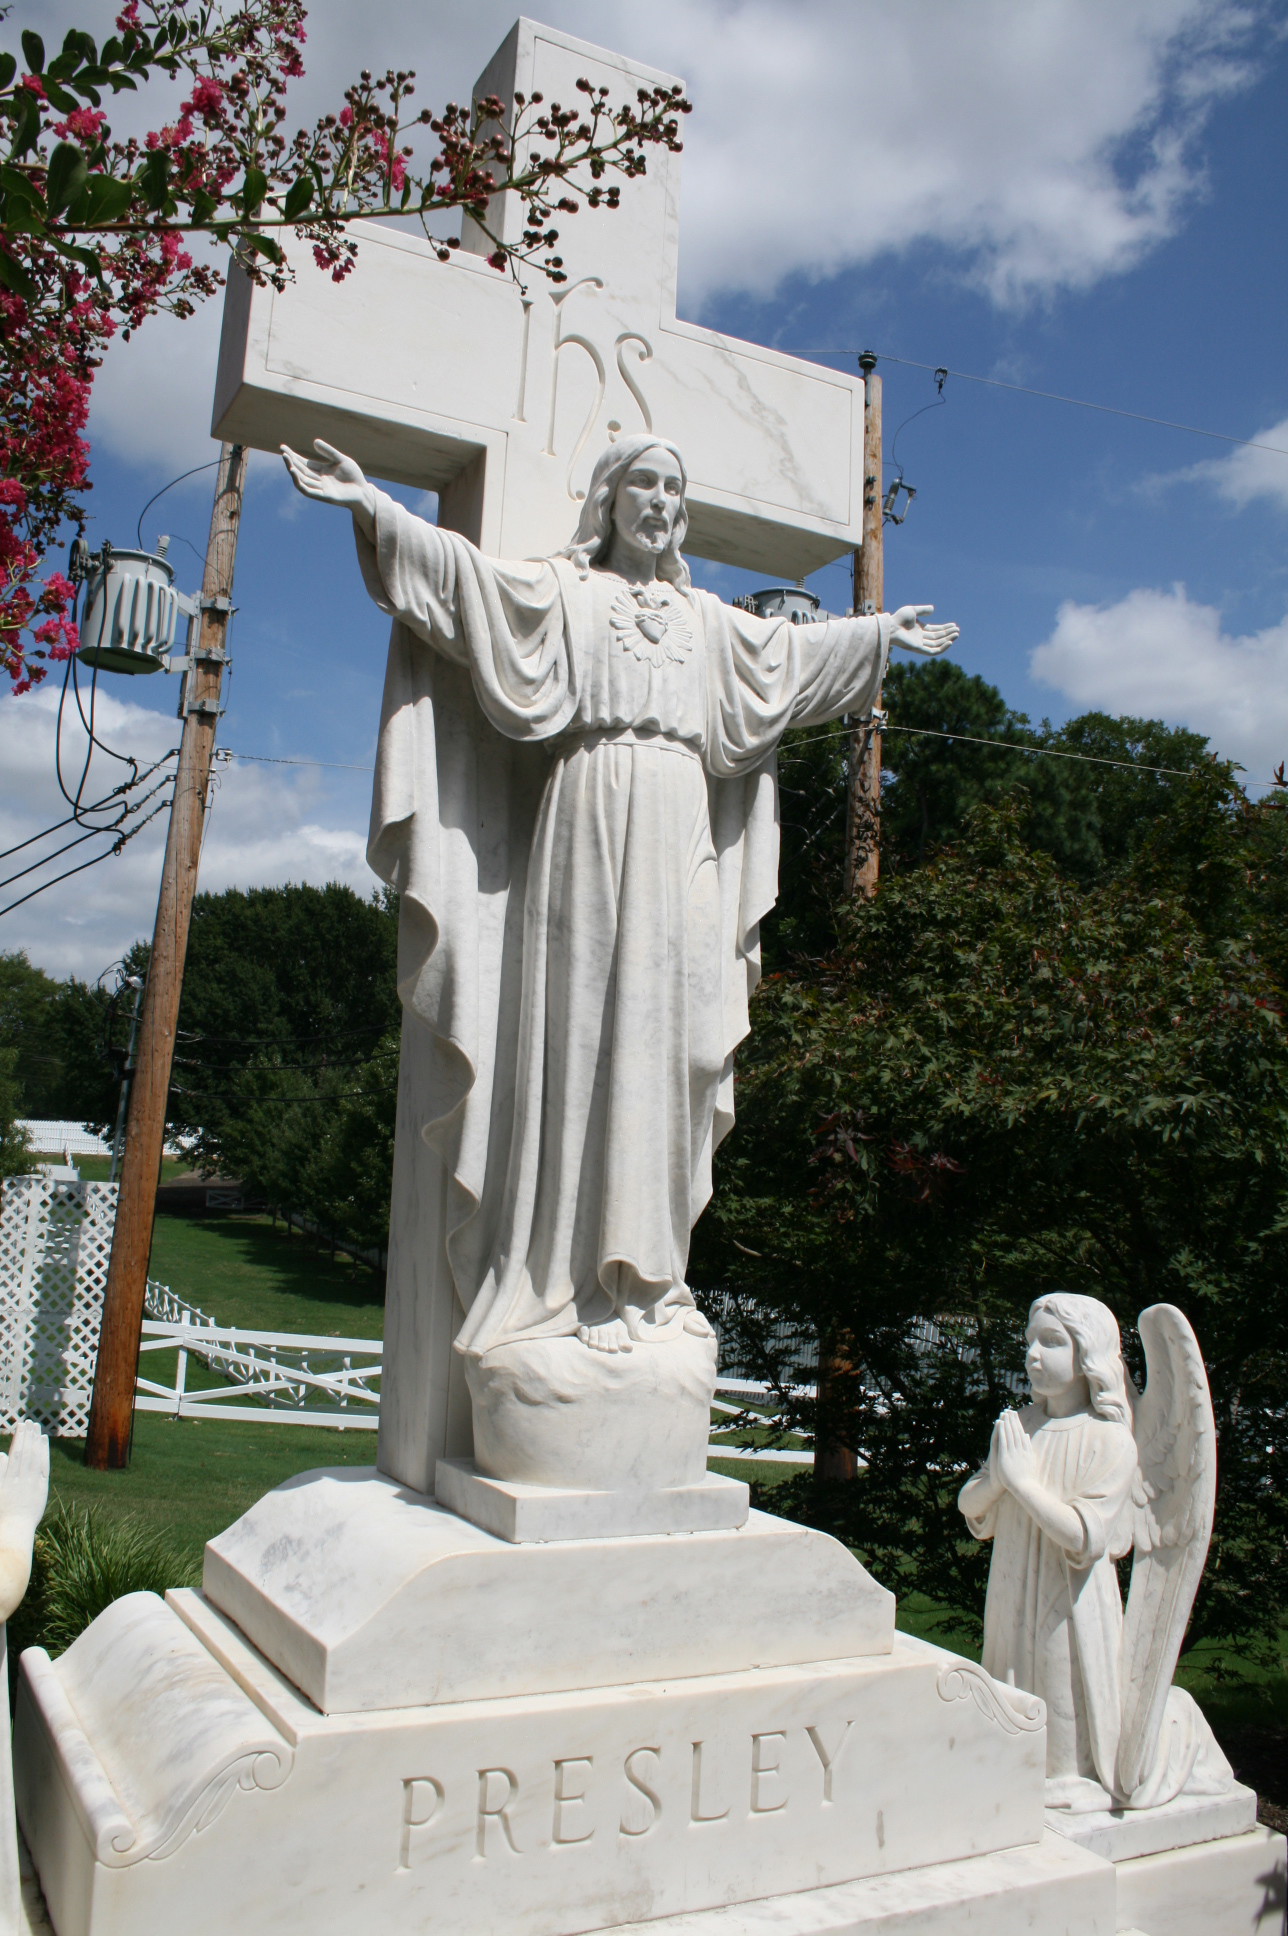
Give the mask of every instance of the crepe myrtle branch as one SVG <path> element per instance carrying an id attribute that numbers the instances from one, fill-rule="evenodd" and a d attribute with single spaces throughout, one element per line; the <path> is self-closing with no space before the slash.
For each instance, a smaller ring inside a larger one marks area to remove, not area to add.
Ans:
<path id="1" fill-rule="evenodd" d="M 414 71 L 362 72 L 336 111 L 290 134 L 285 93 L 303 71 L 306 10 L 301 0 L 245 0 L 242 5 L 127 0 L 106 42 L 73 28 L 51 59 L 35 31 L 21 34 L 21 57 L 0 50 L 0 665 L 22 693 L 78 646 L 71 584 L 58 572 L 38 581 L 42 558 L 62 528 L 84 529 L 89 449 L 83 437 L 93 378 L 107 343 L 162 310 L 184 319 L 225 281 L 218 262 L 194 259 L 192 239 L 205 237 L 255 281 L 282 290 L 294 273 L 283 246 L 284 230 L 309 243 L 317 266 L 339 283 L 351 272 L 358 253 L 349 226 L 357 220 L 415 216 L 443 261 L 458 244 L 434 233 L 434 219 L 457 210 L 471 216 L 491 245 L 488 261 L 499 271 L 565 280 L 556 221 L 583 208 L 616 208 L 620 182 L 644 174 L 650 145 L 678 151 L 680 117 L 691 109 L 680 88 L 639 89 L 633 103 L 611 106 L 607 91 L 581 79 L 575 108 L 531 97 L 413 110 Z M 114 139 L 102 103 L 156 76 L 182 84 L 174 118 L 141 139 Z M 509 193 L 522 204 L 519 239 L 505 242 L 490 224 L 494 196 Z"/>

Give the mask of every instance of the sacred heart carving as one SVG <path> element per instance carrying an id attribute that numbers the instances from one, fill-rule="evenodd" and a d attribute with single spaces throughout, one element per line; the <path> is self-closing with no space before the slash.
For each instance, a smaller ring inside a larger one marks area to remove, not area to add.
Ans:
<path id="1" fill-rule="evenodd" d="M 692 645 L 692 629 L 688 611 L 677 595 L 656 587 L 628 588 L 622 587 L 613 600 L 610 616 L 614 631 L 622 646 L 658 670 L 666 663 L 684 664 Z"/>

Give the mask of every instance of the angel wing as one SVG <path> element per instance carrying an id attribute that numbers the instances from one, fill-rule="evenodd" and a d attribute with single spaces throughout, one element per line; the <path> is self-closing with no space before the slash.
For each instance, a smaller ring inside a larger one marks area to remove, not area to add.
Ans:
<path id="1" fill-rule="evenodd" d="M 1155 1758 L 1170 1686 L 1206 1557 L 1212 1528 L 1216 1475 L 1216 1437 L 1208 1383 L 1198 1344 L 1189 1322 L 1176 1307 L 1160 1303 L 1141 1312 L 1138 1323 L 1147 1365 L 1147 1388 L 1138 1396 L 1128 1380 L 1139 1463 L 1132 1498 L 1134 1561 L 1122 1645 L 1122 1719 L 1117 1762 L 1117 1789 L 1127 1799 L 1148 1778 Z"/>

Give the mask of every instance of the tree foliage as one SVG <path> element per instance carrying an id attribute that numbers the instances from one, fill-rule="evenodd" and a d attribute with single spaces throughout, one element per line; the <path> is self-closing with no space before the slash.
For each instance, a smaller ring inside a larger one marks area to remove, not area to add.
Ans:
<path id="1" fill-rule="evenodd" d="M 981 1608 L 988 1555 L 966 1538 L 953 1502 L 1022 1366 L 1021 1333 L 1029 1300 L 1058 1284 L 1096 1296 L 1114 1308 L 1139 1372 L 1134 1318 L 1149 1302 L 1176 1302 L 1194 1323 L 1210 1373 L 1220 1441 L 1217 1533 L 1191 1636 L 1260 1637 L 1288 1601 L 1288 1514 L 1280 1475 L 1288 1445 L 1288 1061 L 1282 1017 L 1282 918 L 1288 818 L 1282 798 L 1252 807 L 1226 771 L 1207 761 L 1152 819 L 1104 788 L 1098 874 L 1086 881 L 1034 844 L 1042 814 L 1030 795 L 971 806 L 958 836 L 925 863 L 887 877 L 875 902 L 837 909 L 832 952 L 782 968 L 763 983 L 738 1071 L 738 1130 L 720 1152 L 715 1201 L 695 1233 L 693 1280 L 736 1293 L 740 1344 L 778 1385 L 785 1413 L 826 1441 L 861 1447 L 868 1472 L 850 1486 L 795 1482 L 798 1509 L 854 1539 L 880 1574 L 957 1609 Z M 817 1340 L 836 1367 L 819 1405 L 790 1390 Z M 773 1321 L 787 1320 L 795 1346 L 774 1343 Z"/>
<path id="2" fill-rule="evenodd" d="M 323 889 L 301 886 L 199 895 L 194 905 L 171 1087 L 169 1126 L 195 1139 L 194 1156 L 209 1170 L 240 1177 L 273 1204 L 308 1215 L 339 1237 L 378 1250 L 387 1238 L 400 1022 L 396 985 L 397 900 L 389 892 L 365 902 L 349 888 L 334 884 Z"/>
<path id="3" fill-rule="evenodd" d="M 387 892 L 366 902 L 345 885 L 291 886 L 199 895 L 194 903 L 167 1117 L 168 1132 L 183 1137 L 200 1167 L 244 1180 L 256 1194 L 283 1209 L 295 1209 L 356 1247 L 382 1249 L 387 1239 L 400 1023 L 396 986 L 397 900 Z M 13 1115 L 65 1118 L 108 1130 L 114 1124 L 128 1040 L 131 993 L 122 977 L 147 973 L 149 948 L 141 942 L 128 952 L 116 994 L 71 979 L 58 983 L 19 954 L 0 956 L 0 1054 L 12 1065 Z"/>

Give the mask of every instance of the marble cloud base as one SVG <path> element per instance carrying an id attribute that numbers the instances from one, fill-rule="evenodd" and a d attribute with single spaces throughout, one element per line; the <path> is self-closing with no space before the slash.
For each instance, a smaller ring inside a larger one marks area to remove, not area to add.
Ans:
<path id="1" fill-rule="evenodd" d="M 577 1936 L 594 1930 L 657 1936 L 1108 1936 L 1131 1927 L 1127 1903 L 1156 1917 L 1135 1924 L 1150 1936 L 1190 1936 L 1191 1925 L 1157 1920 L 1186 1900 L 1206 1904 L 1205 1936 L 1269 1936 L 1280 1839 L 1257 1830 L 1201 1847 L 1120 1864 L 1044 1826 L 1045 1713 L 1040 1702 L 995 1683 L 973 1663 L 893 1631 L 894 1601 L 836 1541 L 756 1512 L 736 1529 L 524 1544 L 501 1538 L 374 1474 L 349 1470 L 305 1475 L 270 1494 L 208 1549 L 204 1589 L 118 1600 L 55 1663 L 36 1648 L 22 1656 L 14 1748 L 17 1807 L 57 1936 L 273 1936 Z"/>

